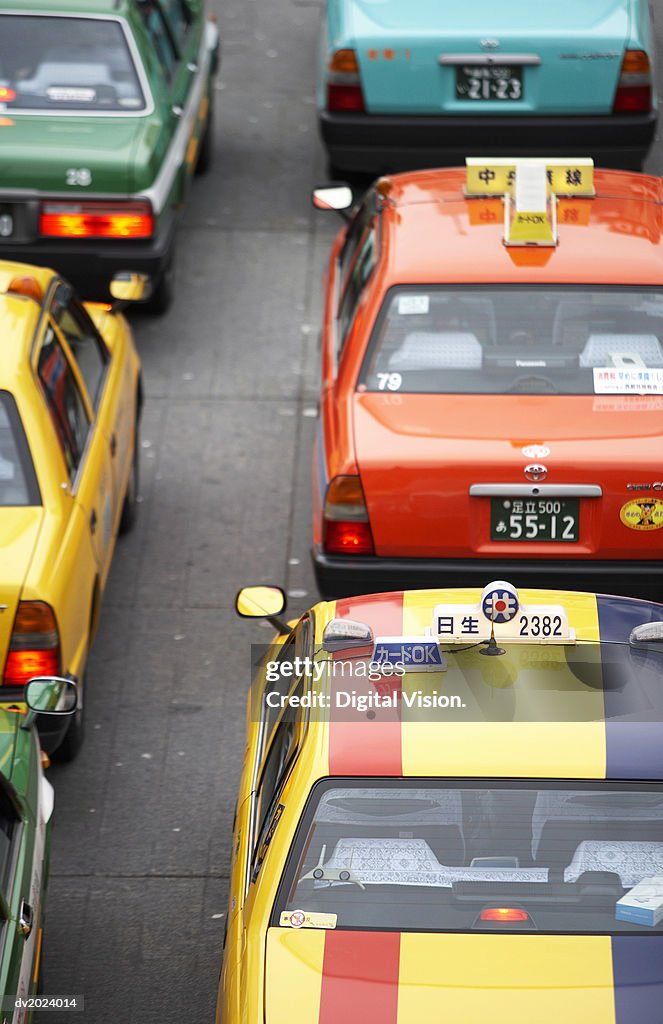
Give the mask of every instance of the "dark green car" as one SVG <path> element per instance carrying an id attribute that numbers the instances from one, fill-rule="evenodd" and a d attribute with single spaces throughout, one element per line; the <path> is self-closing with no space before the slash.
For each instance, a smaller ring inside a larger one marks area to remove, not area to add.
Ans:
<path id="1" fill-rule="evenodd" d="M 159 312 L 166 309 L 172 296 L 174 235 L 178 210 L 182 207 L 193 172 L 207 170 L 212 152 L 213 80 L 220 56 L 217 25 L 206 17 L 200 0 L 20 0 L 0 11 L 0 259 L 15 259 L 53 267 L 82 290 L 86 297 L 108 298 L 107 284 L 117 272 L 129 269 L 149 274 L 155 285 L 150 305 Z"/>
<path id="2" fill-rule="evenodd" d="M 0 999 L 0 1023 L 22 1024 L 32 1019 L 31 1004 L 37 990 L 47 885 L 52 814 L 54 801 L 53 788 L 43 774 L 41 754 L 34 713 L 62 716 L 63 730 L 67 727 L 67 716 L 76 711 L 76 686 L 63 678 L 32 679 L 26 686 L 25 700 L 31 710 L 26 714 L 25 705 L 0 705 Z"/>

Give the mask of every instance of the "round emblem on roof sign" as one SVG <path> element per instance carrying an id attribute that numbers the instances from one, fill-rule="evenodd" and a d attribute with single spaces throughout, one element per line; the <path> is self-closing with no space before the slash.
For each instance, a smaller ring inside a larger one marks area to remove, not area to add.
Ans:
<path id="1" fill-rule="evenodd" d="M 484 588 L 481 599 L 481 608 L 485 617 L 495 623 L 505 623 L 510 621 L 517 615 L 519 608 L 518 592 L 514 586 L 505 581 L 495 581 Z"/>
<path id="2" fill-rule="evenodd" d="M 548 471 L 545 465 L 538 463 L 533 463 L 526 466 L 524 470 L 525 477 L 532 482 L 539 482 L 543 480 L 547 477 Z"/>
<path id="3" fill-rule="evenodd" d="M 526 446 L 521 449 L 522 455 L 529 459 L 542 459 L 548 457 L 551 453 L 550 448 L 544 445 L 533 444 Z"/>

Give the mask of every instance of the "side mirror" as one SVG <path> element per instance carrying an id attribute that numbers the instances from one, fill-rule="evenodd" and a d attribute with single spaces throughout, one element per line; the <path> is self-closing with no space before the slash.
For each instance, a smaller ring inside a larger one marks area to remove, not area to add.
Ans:
<path id="1" fill-rule="evenodd" d="M 327 211 L 331 210 L 342 213 L 350 210 L 353 206 L 354 198 L 352 189 L 346 185 L 331 185 L 314 189 L 312 193 L 312 201 L 315 208 L 320 210 Z"/>
<path id="2" fill-rule="evenodd" d="M 59 714 L 70 715 L 76 711 L 78 700 L 77 688 L 75 683 L 68 679 L 57 677 L 36 677 L 28 681 L 25 688 L 25 700 L 30 710 L 43 714 Z"/>
<path id="3" fill-rule="evenodd" d="M 285 610 L 287 602 L 285 593 L 282 588 L 273 586 L 243 587 L 236 596 L 235 605 L 236 612 L 240 617 L 253 618 L 269 618 L 279 615 Z"/>
<path id="4" fill-rule="evenodd" d="M 152 290 L 151 280 L 148 275 L 129 271 L 121 271 L 114 276 L 109 285 L 109 290 L 112 297 L 120 302 L 133 302 L 142 301 L 150 297 Z"/>

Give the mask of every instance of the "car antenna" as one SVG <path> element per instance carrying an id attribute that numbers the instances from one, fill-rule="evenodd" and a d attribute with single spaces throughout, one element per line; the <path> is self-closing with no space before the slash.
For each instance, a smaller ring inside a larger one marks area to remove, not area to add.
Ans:
<path id="1" fill-rule="evenodd" d="M 494 628 L 495 624 L 494 617 L 495 613 L 493 609 L 491 612 L 491 634 L 489 639 L 486 643 L 486 647 L 479 652 L 481 654 L 487 656 L 500 656 L 506 653 L 505 649 L 498 646 L 496 642 Z"/>

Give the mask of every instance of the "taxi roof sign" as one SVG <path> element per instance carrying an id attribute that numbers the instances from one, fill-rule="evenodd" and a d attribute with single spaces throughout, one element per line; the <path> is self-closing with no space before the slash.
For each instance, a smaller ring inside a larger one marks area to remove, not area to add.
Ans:
<path id="1" fill-rule="evenodd" d="M 516 168 L 531 165 L 545 165 L 547 183 L 552 193 L 558 196 L 591 197 L 595 196 L 594 181 L 594 161 L 590 158 L 495 158 L 491 157 L 479 158 L 467 157 L 466 162 L 466 173 L 465 196 L 470 197 L 480 197 L 506 195 L 514 187 L 516 176 Z"/>
<path id="2" fill-rule="evenodd" d="M 547 168 L 543 162 L 519 161 L 516 165 L 514 190 L 504 196 L 504 242 L 508 245 L 534 245 L 553 246 L 557 245 L 556 195 L 550 192 L 547 183 Z"/>
<path id="3" fill-rule="evenodd" d="M 573 644 L 576 640 L 575 631 L 570 627 L 566 610 L 562 605 L 521 605 L 517 589 L 507 581 L 499 580 L 485 586 L 478 604 L 441 604 L 434 607 L 431 634 L 440 643 L 482 643 L 492 639 L 514 643 L 543 644 Z"/>

